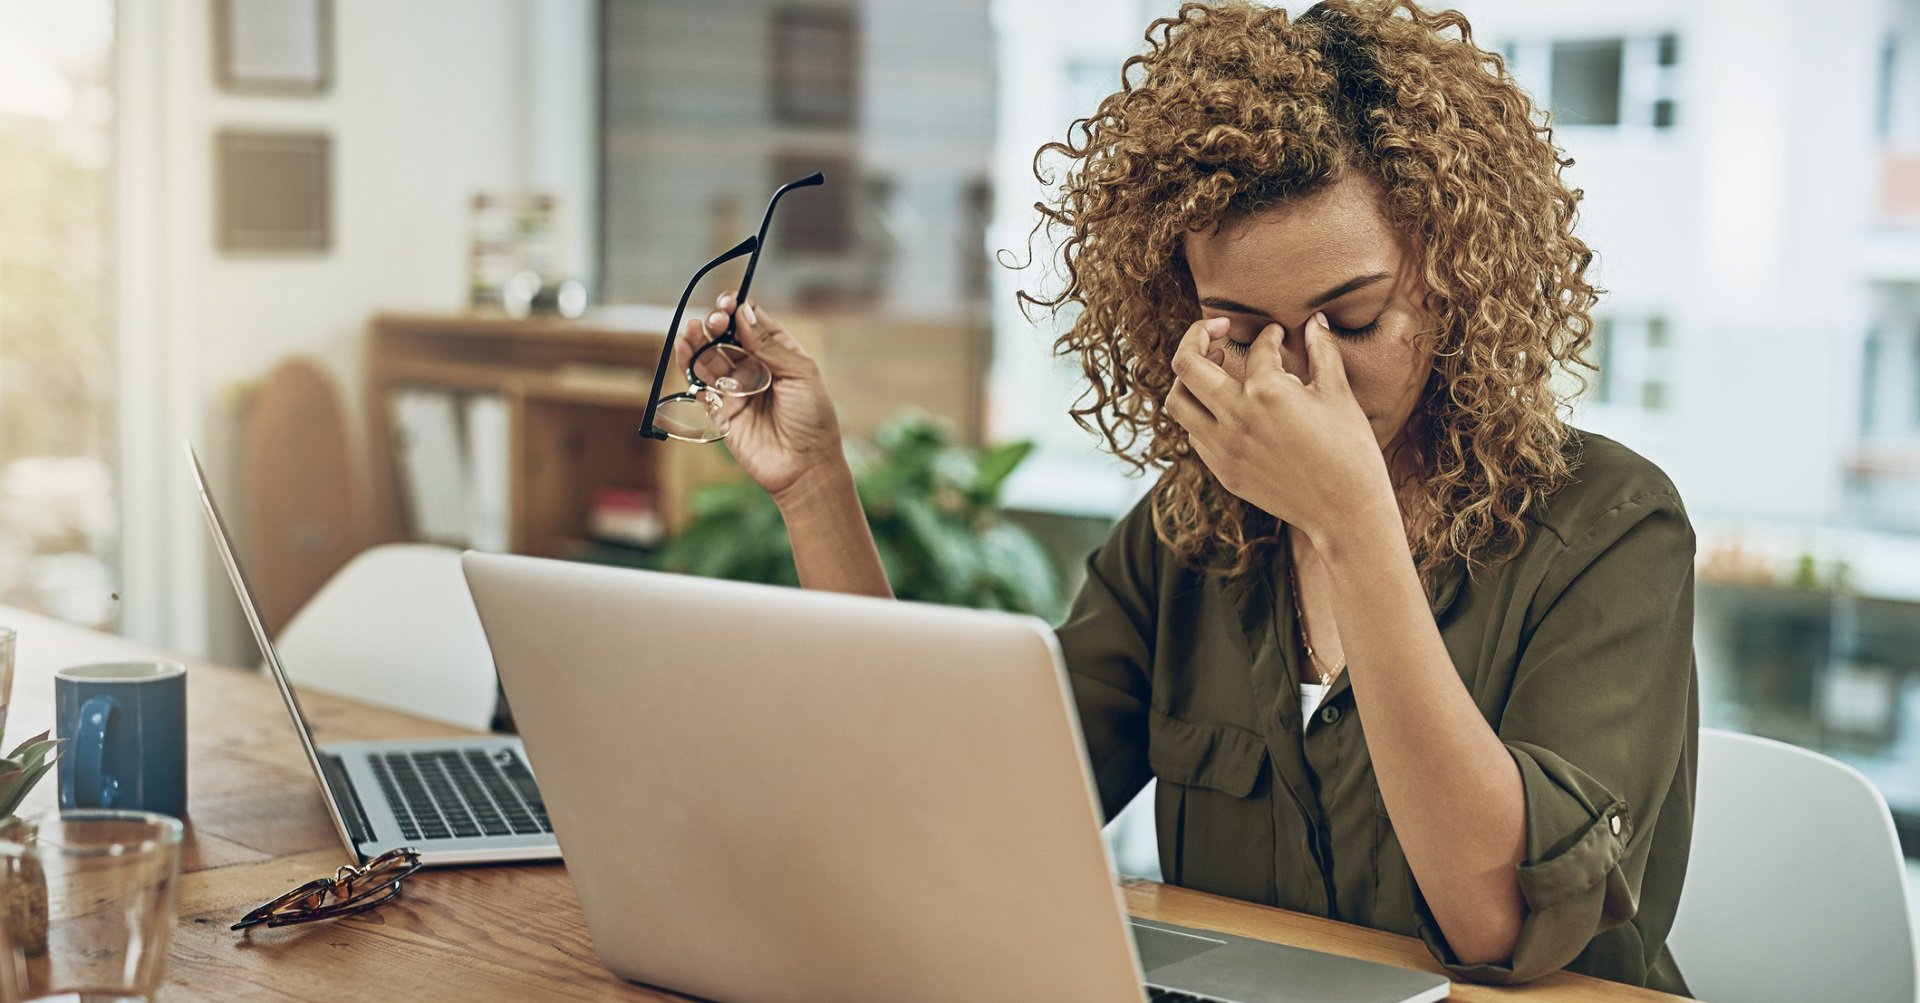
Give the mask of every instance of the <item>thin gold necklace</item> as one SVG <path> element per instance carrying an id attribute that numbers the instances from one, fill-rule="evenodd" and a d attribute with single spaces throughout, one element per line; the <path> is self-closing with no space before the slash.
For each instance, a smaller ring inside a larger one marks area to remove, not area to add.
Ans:
<path id="1" fill-rule="evenodd" d="M 1308 638 L 1307 626 L 1305 622 L 1293 556 L 1289 553 L 1288 576 L 1291 595 L 1296 613 L 1296 626 L 1300 641 L 1309 661 L 1309 668 L 1313 671 L 1320 686 L 1326 686 L 1346 668 L 1344 664 L 1330 672 L 1325 672 Z"/>

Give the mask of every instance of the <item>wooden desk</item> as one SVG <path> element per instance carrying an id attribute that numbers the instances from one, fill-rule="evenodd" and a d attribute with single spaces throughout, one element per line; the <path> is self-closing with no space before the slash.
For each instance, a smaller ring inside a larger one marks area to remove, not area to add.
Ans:
<path id="1" fill-rule="evenodd" d="M 325 875 L 346 860 L 276 691 L 260 673 L 189 661 L 190 815 L 165 1000 L 300 1000 L 674 1000 L 682 998 L 620 982 L 599 965 L 566 870 L 555 864 L 424 871 L 408 880 L 404 897 L 367 914 L 328 923 L 240 934 L 227 929 L 247 909 L 301 882 Z M 1418 940 L 1144 881 L 1132 881 L 1124 892 L 1135 915 L 1423 969 L 1438 970 Z M 52 671 L 88 662 L 168 657 L 124 640 L 0 607 L 0 624 L 19 629 L 18 669 L 10 721 L 15 742 L 52 724 Z M 318 736 L 331 740 L 460 734 L 458 729 L 310 691 L 301 700 Z M 1676 997 L 1561 972 L 1524 988 L 1455 984 L 1453 1000 L 1652 1001 Z M 51 776 L 32 793 L 23 812 L 50 810 L 57 800 Z"/>

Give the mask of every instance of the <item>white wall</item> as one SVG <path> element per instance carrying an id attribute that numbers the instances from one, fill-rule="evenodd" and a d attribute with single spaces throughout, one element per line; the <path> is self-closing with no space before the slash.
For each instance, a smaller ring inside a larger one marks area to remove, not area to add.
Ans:
<path id="1" fill-rule="evenodd" d="M 122 473 L 126 530 L 122 593 L 128 635 L 223 659 L 250 658 L 223 579 L 210 580 L 206 536 L 177 448 L 180 437 L 194 439 L 231 514 L 241 507 L 235 494 L 240 391 L 289 354 L 321 357 L 338 381 L 358 422 L 361 344 L 367 319 L 379 310 L 459 310 L 466 300 L 468 204 L 473 192 L 541 184 L 564 200 L 569 262 L 590 265 L 594 76 L 592 0 L 336 0 L 334 86 L 312 100 L 222 94 L 212 82 L 210 0 L 175 0 L 166 4 L 121 3 Z M 333 141 L 333 247 L 321 255 L 237 258 L 215 252 L 212 228 L 212 135 L 223 127 L 315 129 Z"/>

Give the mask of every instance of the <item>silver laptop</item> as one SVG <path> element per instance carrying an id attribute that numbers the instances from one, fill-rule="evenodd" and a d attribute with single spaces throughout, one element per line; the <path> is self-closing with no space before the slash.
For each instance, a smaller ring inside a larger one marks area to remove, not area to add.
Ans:
<path id="1" fill-rule="evenodd" d="M 321 788 L 330 815 L 349 852 L 364 861 L 396 847 L 416 847 L 425 866 L 556 859 L 560 853 L 546 809 L 517 737 L 491 737 L 315 744 L 288 677 L 263 624 L 229 534 L 190 443 L 186 451 L 214 540 L 265 662 L 275 680 Z"/>
<path id="2" fill-rule="evenodd" d="M 615 975 L 705 999 L 770 1003 L 1001 999 L 1067 1001 L 1166 999 L 1250 1003 L 1333 1000 L 1402 1003 L 1443 999 L 1451 988 L 1444 977 L 1157 922 L 1128 921 L 1100 832 L 1099 808 L 1053 632 L 1035 618 L 469 552 L 466 576 L 529 755 L 536 765 L 598 955 Z"/>

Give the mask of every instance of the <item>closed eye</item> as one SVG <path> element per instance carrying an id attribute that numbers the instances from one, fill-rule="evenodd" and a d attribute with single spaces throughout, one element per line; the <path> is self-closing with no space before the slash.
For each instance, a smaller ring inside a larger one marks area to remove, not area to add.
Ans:
<path id="1" fill-rule="evenodd" d="M 1332 324 L 1331 329 L 1335 335 L 1341 338 L 1355 341 L 1362 340 L 1377 331 L 1379 324 L 1377 317 L 1374 321 L 1360 327 L 1352 328 L 1343 327 L 1337 324 Z"/>

